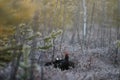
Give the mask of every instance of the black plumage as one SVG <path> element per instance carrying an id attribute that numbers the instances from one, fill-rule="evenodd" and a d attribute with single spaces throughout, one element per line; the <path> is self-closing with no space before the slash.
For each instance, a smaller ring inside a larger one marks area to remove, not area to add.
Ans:
<path id="1" fill-rule="evenodd" d="M 56 68 L 60 68 L 62 70 L 67 70 L 71 68 L 74 68 L 74 62 L 70 61 L 69 62 L 69 58 L 68 54 L 65 54 L 65 58 L 63 59 L 56 58 L 55 61 L 51 62 L 47 62 L 46 61 L 45 66 L 53 65 L 55 69 Z"/>

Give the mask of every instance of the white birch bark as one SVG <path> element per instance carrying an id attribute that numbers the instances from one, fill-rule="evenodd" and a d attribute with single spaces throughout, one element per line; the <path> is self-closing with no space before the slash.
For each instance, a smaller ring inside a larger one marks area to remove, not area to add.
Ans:
<path id="1" fill-rule="evenodd" d="M 87 11 L 86 0 L 83 0 L 83 19 L 84 23 L 83 30 L 83 36 L 85 37 L 86 36 L 87 24 Z"/>

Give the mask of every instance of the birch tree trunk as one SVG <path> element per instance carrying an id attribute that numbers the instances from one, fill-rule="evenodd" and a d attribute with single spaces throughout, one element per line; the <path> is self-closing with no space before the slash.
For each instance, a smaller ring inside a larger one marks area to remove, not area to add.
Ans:
<path id="1" fill-rule="evenodd" d="M 87 9 L 86 0 L 82 0 L 83 2 L 83 48 L 85 48 L 85 41 L 86 37 L 87 25 Z"/>

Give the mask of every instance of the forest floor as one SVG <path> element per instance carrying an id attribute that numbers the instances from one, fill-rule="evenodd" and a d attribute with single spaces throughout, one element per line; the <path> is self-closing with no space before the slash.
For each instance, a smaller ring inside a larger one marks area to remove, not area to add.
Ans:
<path id="1" fill-rule="evenodd" d="M 120 65 L 117 65 L 117 66 L 112 63 L 112 61 L 109 56 L 106 56 L 109 54 L 105 53 L 109 50 L 106 48 L 101 49 L 97 48 L 99 49 L 91 49 L 84 52 L 86 53 L 80 53 L 80 50 L 73 52 L 75 53 L 70 52 L 70 59 L 75 62 L 75 68 L 69 70 L 61 71 L 58 67 L 58 69 L 51 67 L 53 66 L 45 67 L 44 72 L 45 72 L 44 74 L 46 79 L 44 80 L 120 80 Z"/>
<path id="2" fill-rule="evenodd" d="M 106 47 L 100 48 L 102 47 L 97 47 L 82 49 L 80 45 L 77 43 L 72 43 L 72 44 L 67 41 L 70 41 L 71 35 L 70 37 L 68 32 L 68 35 L 65 36 L 66 40 L 62 43 L 62 47 L 61 51 L 67 50 L 69 52 L 69 56 L 70 60 L 74 62 L 75 64 L 75 68 L 72 68 L 68 70 L 61 71 L 61 69 L 57 68 L 52 67 L 54 66 L 47 66 L 43 67 L 43 75 L 42 75 L 44 79 L 42 80 L 120 80 L 120 54 L 117 55 L 117 64 L 115 64 L 115 61 L 116 57 L 114 53 L 115 53 L 115 46 L 113 45 L 110 46 L 112 47 Z M 35 79 L 36 80 L 40 80 L 41 76 L 41 67 L 38 63 L 39 67 L 36 68 Z M 5 69 L 4 72 L 2 70 L 0 73 L 1 74 L 0 77 L 8 77 L 7 75 L 11 74 L 10 73 L 10 69 L 9 67 Z M 56 46 L 55 57 L 60 57 L 62 56 L 60 51 L 57 51 L 57 49 L 61 43 L 56 43 L 55 48 Z M 46 52 L 47 58 L 46 57 L 44 58 L 43 56 L 43 60 L 49 61 L 50 59 L 51 61 L 51 56 L 52 50 L 49 50 L 51 51 L 50 54 L 48 50 L 48 52 Z M 36 54 L 37 58 L 39 54 L 40 57 L 40 53 L 39 52 L 37 56 Z M 91 45 L 93 45 L 92 42 Z M 6 74 L 6 76 L 3 75 Z M 60 42 L 59 40 L 58 42 Z M 94 44 L 94 41 L 93 42 Z M 85 51 L 82 51 L 83 50 Z"/>

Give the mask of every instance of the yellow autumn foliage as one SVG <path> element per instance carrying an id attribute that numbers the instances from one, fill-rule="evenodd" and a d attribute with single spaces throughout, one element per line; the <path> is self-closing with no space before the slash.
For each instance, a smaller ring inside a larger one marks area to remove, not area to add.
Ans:
<path id="1" fill-rule="evenodd" d="M 38 6 L 34 3 L 36 2 L 32 2 L 31 0 L 0 0 L 0 41 L 4 41 L 4 42 L 8 40 L 8 36 L 9 38 L 14 32 L 14 28 L 13 30 L 14 26 L 15 26 L 21 23 L 29 22 L 32 18 L 34 14 L 34 13 L 36 10 Z"/>
<path id="2" fill-rule="evenodd" d="M 0 18 L 1 16 L 0 20 L 0 24 L 7 25 L 14 25 L 24 22 L 28 22 L 30 19 L 31 21 L 31 19 L 33 15 L 35 10 L 36 10 L 36 6 L 34 2 L 31 2 L 31 0 L 0 0 Z"/>

